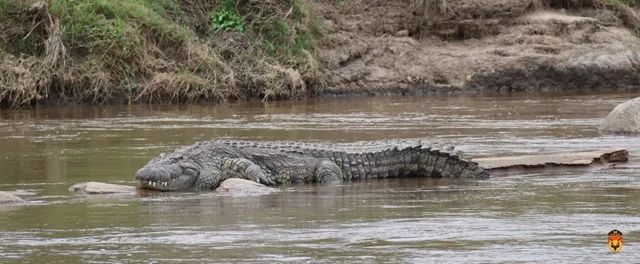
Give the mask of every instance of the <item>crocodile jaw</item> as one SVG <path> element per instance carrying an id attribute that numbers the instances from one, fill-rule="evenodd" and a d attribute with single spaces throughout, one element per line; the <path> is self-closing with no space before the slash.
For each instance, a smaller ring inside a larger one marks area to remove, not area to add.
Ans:
<path id="1" fill-rule="evenodd" d="M 176 164 L 149 164 L 136 172 L 135 179 L 138 180 L 141 188 L 163 191 L 173 191 L 188 190 L 192 188 L 195 181 L 197 180 L 198 176 L 193 170 L 188 171 Z"/>

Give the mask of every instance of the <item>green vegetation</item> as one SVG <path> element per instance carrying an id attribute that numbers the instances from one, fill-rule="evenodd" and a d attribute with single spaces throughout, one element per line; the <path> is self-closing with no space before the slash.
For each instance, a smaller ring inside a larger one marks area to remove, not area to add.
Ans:
<path id="1" fill-rule="evenodd" d="M 190 0 L 51 0 L 47 1 L 25 0 L 0 0 L 0 25 L 5 25 L 0 35 L 0 105 L 17 107 L 48 101 L 78 101 L 98 103 L 127 101 L 150 102 L 186 102 L 230 99 L 247 97 L 280 98 L 299 96 L 314 92 L 306 89 L 307 83 L 314 82 L 317 67 L 314 56 L 314 39 L 319 32 L 311 8 L 301 0 L 265 1 L 224 0 L 218 1 Z"/>
<path id="2" fill-rule="evenodd" d="M 235 9 L 236 1 L 227 0 L 223 2 L 213 14 L 211 20 L 211 27 L 215 32 L 224 31 L 237 31 L 241 32 L 244 31 L 244 20 L 238 13 Z"/>

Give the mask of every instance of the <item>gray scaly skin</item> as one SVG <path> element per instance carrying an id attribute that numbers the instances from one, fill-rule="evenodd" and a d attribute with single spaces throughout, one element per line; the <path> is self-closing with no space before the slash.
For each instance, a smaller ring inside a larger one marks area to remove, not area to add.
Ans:
<path id="1" fill-rule="evenodd" d="M 178 149 L 170 154 L 163 154 L 153 159 L 136 173 L 135 177 L 143 188 L 167 191 L 194 190 L 198 191 L 215 189 L 223 180 L 234 177 L 251 180 L 270 186 L 305 182 L 332 183 L 369 178 L 385 178 L 415 176 L 424 177 L 465 178 L 489 178 L 488 171 L 458 154 L 450 153 L 454 148 L 435 147 L 421 141 L 380 141 L 334 144 L 308 144 L 296 142 L 267 142 L 224 140 L 216 140 L 198 143 Z"/>

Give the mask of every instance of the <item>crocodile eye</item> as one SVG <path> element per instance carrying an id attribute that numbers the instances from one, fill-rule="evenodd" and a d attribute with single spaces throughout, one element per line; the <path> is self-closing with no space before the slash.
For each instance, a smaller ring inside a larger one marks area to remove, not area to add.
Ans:
<path id="1" fill-rule="evenodd" d="M 190 168 L 183 168 L 183 173 L 182 173 L 183 175 L 192 176 L 196 176 L 197 174 L 195 170 Z"/>

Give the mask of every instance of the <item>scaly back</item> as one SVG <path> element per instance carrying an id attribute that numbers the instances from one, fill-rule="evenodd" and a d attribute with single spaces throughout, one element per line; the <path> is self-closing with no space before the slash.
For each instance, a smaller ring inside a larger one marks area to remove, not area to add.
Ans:
<path id="1" fill-rule="evenodd" d="M 452 153 L 453 147 L 432 146 L 427 141 L 417 140 L 364 141 L 351 143 L 305 143 L 290 141 L 277 141 L 273 142 L 263 141 L 217 140 L 217 142 L 239 149 L 259 149 L 263 151 L 269 151 L 292 154 L 310 156 L 317 158 L 330 160 L 334 162 L 342 169 L 344 180 L 371 178 L 403 177 L 410 176 L 456 178 L 489 178 L 489 173 L 484 168 L 464 157 L 459 153 Z"/>

